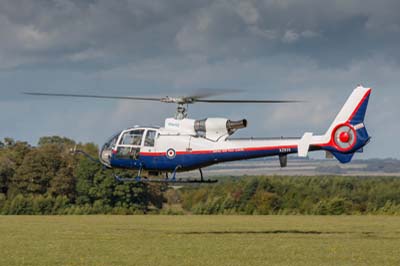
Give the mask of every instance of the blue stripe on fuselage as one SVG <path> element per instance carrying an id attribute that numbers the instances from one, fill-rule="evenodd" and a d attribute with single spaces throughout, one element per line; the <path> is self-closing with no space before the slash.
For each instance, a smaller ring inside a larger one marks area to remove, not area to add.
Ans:
<path id="1" fill-rule="evenodd" d="M 177 154 L 172 160 L 163 155 L 140 155 L 139 160 L 123 159 L 116 159 L 115 154 L 111 160 L 111 165 L 118 168 L 137 169 L 142 165 L 144 169 L 160 171 L 173 171 L 178 165 L 181 166 L 180 170 L 189 170 L 203 167 L 222 162 L 241 160 L 278 155 L 287 153 L 289 152 L 281 153 L 279 149 L 272 149 L 268 150 L 237 151 L 233 152 L 221 152 L 199 153 L 201 154 L 193 153 Z M 291 148 L 289 153 L 297 153 L 297 148 Z"/>

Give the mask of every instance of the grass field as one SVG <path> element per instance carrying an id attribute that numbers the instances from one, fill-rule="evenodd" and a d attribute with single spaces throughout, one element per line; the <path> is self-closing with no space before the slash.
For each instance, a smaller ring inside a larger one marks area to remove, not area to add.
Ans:
<path id="1" fill-rule="evenodd" d="M 334 217 L 308 216 L 0 216 L 0 265 L 8 266 L 17 265 L 94 265 L 98 266 L 121 265 L 249 265 L 400 265 L 400 217 L 370 216 L 338 216 Z"/>

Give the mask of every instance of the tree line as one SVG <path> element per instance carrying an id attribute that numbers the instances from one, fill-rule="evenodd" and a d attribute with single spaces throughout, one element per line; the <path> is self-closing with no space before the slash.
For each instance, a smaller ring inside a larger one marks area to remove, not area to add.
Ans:
<path id="1" fill-rule="evenodd" d="M 400 177 L 366 177 L 332 176 L 272 176 L 268 177 L 260 176 L 261 177 L 233 178 L 227 179 L 220 184 L 212 187 L 186 188 L 180 191 L 178 197 L 174 197 L 181 202 L 183 210 L 196 214 L 289 214 L 322 215 L 363 214 L 377 214 L 400 215 Z"/>
<path id="2" fill-rule="evenodd" d="M 81 144 L 67 138 L 55 136 L 41 138 L 36 146 L 32 146 L 27 143 L 7 138 L 0 142 L 0 214 L 40 214 L 53 215 L 76 214 L 133 214 L 154 213 L 177 214 L 305 214 L 331 215 L 352 214 L 386 214 L 393 215 L 400 214 L 400 177 L 355 177 L 333 176 L 298 177 L 284 176 L 235 177 L 221 177 L 218 185 L 190 185 L 179 189 L 171 188 L 164 184 L 154 184 L 116 181 L 113 174 L 131 176 L 135 174 L 131 171 L 105 169 L 99 164 L 83 156 L 72 155 L 69 150 L 75 146 L 96 158 L 99 148 L 93 143 Z"/>
<path id="3" fill-rule="evenodd" d="M 26 142 L 17 141 L 7 138 L 0 142 L 0 213 L 5 214 L 85 214 L 108 213 L 123 214 L 144 213 L 161 209 L 163 202 L 162 185 L 152 185 L 129 182 L 124 183 L 118 182 L 113 178 L 114 172 L 103 168 L 100 164 L 92 161 L 84 156 L 71 154 L 70 149 L 76 147 L 96 158 L 98 152 L 98 147 L 92 143 L 80 144 L 70 139 L 55 136 L 53 137 L 44 137 L 39 140 L 37 147 L 33 147 Z M 133 174 L 125 171 L 118 171 L 114 174 L 122 175 Z"/>

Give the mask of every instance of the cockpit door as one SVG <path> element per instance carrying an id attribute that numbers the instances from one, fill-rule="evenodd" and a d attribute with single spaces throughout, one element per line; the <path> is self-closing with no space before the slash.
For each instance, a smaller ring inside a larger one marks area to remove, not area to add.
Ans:
<path id="1" fill-rule="evenodd" d="M 154 152 L 155 150 L 157 134 L 157 131 L 153 129 L 148 129 L 146 132 L 143 142 L 142 148 L 141 150 L 145 152 Z"/>

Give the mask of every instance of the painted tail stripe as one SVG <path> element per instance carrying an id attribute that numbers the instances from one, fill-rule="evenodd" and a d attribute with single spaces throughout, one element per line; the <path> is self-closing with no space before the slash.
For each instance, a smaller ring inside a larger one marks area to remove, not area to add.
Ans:
<path id="1" fill-rule="evenodd" d="M 355 109 L 347 121 L 348 122 L 349 122 L 353 119 L 355 115 L 358 111 L 367 98 L 369 97 L 371 92 L 371 87 L 365 94 L 361 101 L 360 101 Z"/>

